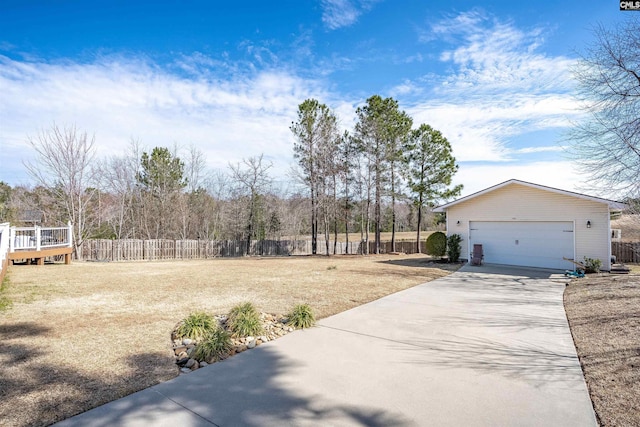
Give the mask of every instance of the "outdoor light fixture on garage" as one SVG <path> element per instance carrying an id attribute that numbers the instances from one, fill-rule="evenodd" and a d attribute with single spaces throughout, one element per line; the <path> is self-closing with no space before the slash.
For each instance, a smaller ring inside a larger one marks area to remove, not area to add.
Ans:
<path id="1" fill-rule="evenodd" d="M 456 224 L 459 226 L 460 225 L 460 221 L 458 220 Z"/>
<path id="2" fill-rule="evenodd" d="M 589 219 L 586 224 L 587 229 L 588 228 L 591 228 L 591 222 Z"/>

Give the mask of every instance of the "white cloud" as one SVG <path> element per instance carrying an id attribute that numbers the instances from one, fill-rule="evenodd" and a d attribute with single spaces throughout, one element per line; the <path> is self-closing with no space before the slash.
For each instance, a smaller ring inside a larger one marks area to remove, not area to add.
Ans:
<path id="1" fill-rule="evenodd" d="M 354 128 L 356 100 L 329 92 L 324 81 L 302 78 L 284 65 L 279 69 L 264 66 L 262 71 L 231 60 L 218 61 L 197 53 L 182 57 L 166 67 L 140 60 L 120 57 L 104 58 L 85 64 L 69 62 L 17 61 L 0 56 L 0 181 L 23 182 L 21 160 L 29 154 L 25 137 L 53 124 L 73 124 L 95 135 L 100 155 L 124 153 L 132 136 L 148 147 L 193 144 L 205 153 L 211 168 L 226 168 L 227 163 L 263 153 L 266 159 L 274 162 L 273 173 L 282 178 L 293 164 L 290 124 L 295 119 L 298 103 L 312 96 L 334 108 L 344 130 Z M 520 30 L 511 23 L 501 23 L 481 12 L 474 11 L 434 24 L 428 36 L 456 42 L 439 56 L 452 71 L 446 75 L 430 74 L 414 80 L 398 80 L 389 95 L 397 97 L 415 124 L 428 123 L 442 131 L 452 144 L 455 156 L 462 165 L 455 181 L 465 184 L 465 195 L 513 177 L 570 190 L 579 187 L 580 177 L 568 161 L 531 162 L 526 156 L 559 150 L 556 140 L 523 141 L 523 136 L 539 131 L 564 129 L 575 110 L 571 96 L 568 70 L 572 60 L 538 53 L 543 41 L 540 29 Z M 327 27 L 332 28 L 353 24 L 372 3 L 328 0 L 323 3 Z M 317 63 L 329 62 L 332 67 L 348 67 L 351 58 L 318 58 Z M 270 52 L 246 45 L 247 49 L 270 61 Z"/>
<path id="2" fill-rule="evenodd" d="M 331 30 L 349 26 L 355 23 L 362 14 L 371 8 L 374 4 L 381 0 L 322 0 L 321 4 L 323 9 L 322 18 L 323 23 Z"/>
<path id="3" fill-rule="evenodd" d="M 581 192 L 585 191 L 584 184 L 571 161 L 547 161 L 545 162 L 534 162 L 526 164 L 517 163 L 503 164 L 498 166 L 483 164 L 462 164 L 454 180 L 456 184 L 464 183 L 463 197 L 510 179 L 517 179 L 564 190 Z"/>
<path id="4" fill-rule="evenodd" d="M 438 39 L 450 43 L 453 47 L 441 51 L 440 60 L 452 67 L 450 73 L 441 77 L 430 75 L 424 79 L 427 83 L 405 81 L 393 90 L 400 96 L 410 93 L 418 96 L 407 96 L 411 105 L 407 110 L 417 123 L 428 123 L 441 130 L 453 145 L 455 155 L 461 161 L 509 161 L 514 151 L 511 142 L 519 136 L 542 130 L 559 130 L 568 126 L 570 117 L 576 114 L 575 102 L 571 95 L 570 68 L 574 60 L 561 56 L 551 56 L 538 52 L 544 42 L 541 28 L 522 30 L 510 22 L 500 22 L 480 10 L 472 10 L 432 24 L 429 33 L 420 35 L 421 41 L 428 42 Z M 429 97 L 413 87 L 431 85 Z M 544 141 L 547 145 L 555 141 Z M 532 146 L 537 141 L 529 141 Z"/>
<path id="5" fill-rule="evenodd" d="M 517 95 L 522 93 L 535 94 L 567 93 L 571 88 L 570 68 L 573 64 L 573 60 L 562 56 L 550 56 L 538 52 L 544 41 L 542 28 L 520 29 L 510 22 L 500 22 L 478 11 L 472 11 L 439 22 L 431 27 L 434 35 L 453 42 L 454 48 L 443 51 L 440 56 L 441 61 L 451 63 L 456 70 L 444 80 L 440 89 L 444 94 L 489 96 L 511 91 L 510 95 Z"/>
<path id="6" fill-rule="evenodd" d="M 515 150 L 513 150 L 514 153 L 521 154 L 539 153 L 548 152 L 563 152 L 568 148 L 563 146 L 557 145 L 559 146 L 549 146 L 527 147 Z"/>
<path id="7" fill-rule="evenodd" d="M 288 127 L 295 118 L 298 104 L 308 97 L 315 97 L 329 104 L 332 100 L 317 81 L 303 79 L 283 71 L 265 71 L 223 79 L 201 77 L 193 79 L 170 73 L 151 63 L 128 58 L 106 59 L 87 64 L 69 63 L 21 62 L 0 56 L 0 118 L 0 143 L 2 147 L 0 180 L 24 182 L 25 176 L 13 176 L 29 152 L 26 141 L 28 134 L 34 135 L 41 129 L 49 128 L 54 121 L 60 125 L 73 124 L 95 136 L 99 156 L 124 153 L 131 138 L 138 139 L 146 147 L 194 144 L 206 154 L 211 168 L 225 168 L 228 163 L 263 153 L 274 162 L 274 172 L 284 175 L 289 168 L 292 156 L 292 136 Z"/>

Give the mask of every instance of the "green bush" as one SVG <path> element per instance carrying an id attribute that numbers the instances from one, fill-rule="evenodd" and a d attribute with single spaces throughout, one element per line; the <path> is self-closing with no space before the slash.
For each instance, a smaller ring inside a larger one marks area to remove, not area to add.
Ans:
<path id="1" fill-rule="evenodd" d="M 433 233 L 427 238 L 426 242 L 426 246 L 427 254 L 434 256 L 443 257 L 446 252 L 447 242 L 447 238 L 445 234 L 439 231 Z"/>
<path id="2" fill-rule="evenodd" d="M 447 254 L 450 262 L 454 263 L 458 262 L 461 252 L 461 245 L 462 237 L 458 234 L 451 234 L 447 239 Z"/>
<path id="3" fill-rule="evenodd" d="M 262 334 L 263 330 L 262 322 L 258 312 L 252 303 L 246 302 L 233 307 L 229 314 L 227 322 L 227 326 L 232 335 L 238 337 L 243 337 Z"/>
<path id="4" fill-rule="evenodd" d="M 599 272 L 602 265 L 602 263 L 600 259 L 594 259 L 586 257 L 584 257 L 585 273 L 597 273 Z"/>
<path id="5" fill-rule="evenodd" d="M 313 313 L 312 308 L 307 304 L 297 304 L 291 311 L 288 315 L 288 319 L 287 323 L 296 329 L 312 327 L 315 323 L 315 317 Z"/>
<path id="6" fill-rule="evenodd" d="M 207 363 L 211 363 L 220 360 L 225 356 L 229 354 L 233 346 L 229 333 L 218 327 L 206 338 L 196 346 L 193 354 L 193 358 L 199 361 L 206 361 Z"/>
<path id="7" fill-rule="evenodd" d="M 181 321 L 175 332 L 175 336 L 178 338 L 188 338 L 196 340 L 199 340 L 208 336 L 218 328 L 217 322 L 214 317 L 204 312 L 194 312 Z"/>

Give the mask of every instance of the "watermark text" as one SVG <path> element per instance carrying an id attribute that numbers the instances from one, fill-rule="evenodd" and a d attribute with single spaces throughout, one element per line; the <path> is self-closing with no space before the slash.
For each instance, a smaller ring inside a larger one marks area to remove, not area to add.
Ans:
<path id="1" fill-rule="evenodd" d="M 620 1 L 620 10 L 623 11 L 629 11 L 631 10 L 640 11 L 640 1 L 634 0 L 636 1 L 631 1 L 623 0 L 625 1 Z"/>

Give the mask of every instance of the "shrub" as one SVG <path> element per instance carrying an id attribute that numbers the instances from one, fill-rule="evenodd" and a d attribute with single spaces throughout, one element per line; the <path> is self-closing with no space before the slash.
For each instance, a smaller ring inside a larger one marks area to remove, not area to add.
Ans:
<path id="1" fill-rule="evenodd" d="M 297 329 L 312 327 L 315 323 L 315 317 L 313 313 L 312 308 L 307 304 L 297 304 L 291 311 L 288 315 L 288 324 Z"/>
<path id="2" fill-rule="evenodd" d="M 225 356 L 229 354 L 233 345 L 229 334 L 218 326 L 207 338 L 196 346 L 193 354 L 193 358 L 199 361 L 206 361 L 207 363 L 211 363 L 220 360 Z"/>
<path id="3" fill-rule="evenodd" d="M 586 257 L 584 257 L 585 273 L 597 273 L 599 272 L 602 265 L 602 263 L 600 259 L 594 259 Z"/>
<path id="4" fill-rule="evenodd" d="M 204 312 L 194 312 L 181 321 L 175 332 L 175 336 L 178 338 L 188 338 L 198 340 L 206 337 L 218 329 L 217 321 L 210 315 Z"/>
<path id="5" fill-rule="evenodd" d="M 253 304 L 249 302 L 246 302 L 233 307 L 229 314 L 227 322 L 227 326 L 232 335 L 237 337 L 257 335 L 263 332 L 262 322 L 260 316 Z"/>
<path id="6" fill-rule="evenodd" d="M 461 245 L 462 237 L 458 234 L 451 234 L 447 239 L 447 254 L 450 262 L 454 263 L 458 262 L 461 252 Z"/>
<path id="7" fill-rule="evenodd" d="M 427 254 L 440 257 L 444 256 L 446 252 L 447 242 L 447 238 L 445 234 L 439 231 L 433 233 L 427 238 L 426 242 L 426 246 Z"/>

